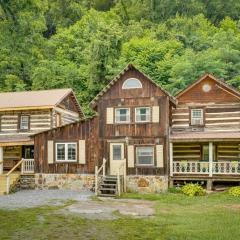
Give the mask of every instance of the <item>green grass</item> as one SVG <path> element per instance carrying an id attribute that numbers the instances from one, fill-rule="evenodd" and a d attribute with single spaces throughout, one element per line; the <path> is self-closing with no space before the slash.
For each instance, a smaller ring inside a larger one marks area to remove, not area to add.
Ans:
<path id="1" fill-rule="evenodd" d="M 57 212 L 60 207 L 48 207 L 16 210 L 12 211 L 0 210 L 0 239 L 84 239 L 153 239 L 176 240 L 193 240 L 197 239 L 224 240 L 239 239 L 240 233 L 240 198 L 232 197 L 225 193 L 208 195 L 203 197 L 189 197 L 179 194 L 168 193 L 166 194 L 127 194 L 122 197 L 127 198 L 142 199 L 154 201 L 156 209 L 156 216 L 143 219 L 136 219 L 128 217 L 123 217 L 117 220 L 87 220 L 75 215 L 64 215 Z"/>

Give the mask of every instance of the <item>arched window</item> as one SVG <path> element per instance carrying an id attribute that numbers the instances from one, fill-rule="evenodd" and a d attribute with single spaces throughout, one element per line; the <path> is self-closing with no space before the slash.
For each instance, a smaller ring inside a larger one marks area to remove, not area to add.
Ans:
<path id="1" fill-rule="evenodd" d="M 122 86 L 122 89 L 129 89 L 142 88 L 142 84 L 138 79 L 134 78 L 130 78 L 126 80 L 125 80 Z"/>

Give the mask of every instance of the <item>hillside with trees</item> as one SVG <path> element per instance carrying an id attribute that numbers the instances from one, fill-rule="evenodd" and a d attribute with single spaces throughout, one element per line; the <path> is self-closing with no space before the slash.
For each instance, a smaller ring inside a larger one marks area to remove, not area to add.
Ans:
<path id="1" fill-rule="evenodd" d="M 146 73 L 155 81 L 174 94 L 206 72 L 213 74 L 240 90 L 240 1 L 230 0 L 226 1 L 218 0 L 80 0 L 0 0 L 0 91 L 15 91 L 60 88 L 73 88 L 80 102 L 87 111 L 89 102 L 104 86 L 130 62 Z"/>

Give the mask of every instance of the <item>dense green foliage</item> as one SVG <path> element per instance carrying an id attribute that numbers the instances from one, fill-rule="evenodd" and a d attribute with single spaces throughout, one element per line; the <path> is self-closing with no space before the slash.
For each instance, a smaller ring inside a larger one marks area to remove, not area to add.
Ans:
<path id="1" fill-rule="evenodd" d="M 92 0 L 0 0 L 0 91 L 9 91 L 72 87 L 81 103 L 86 108 L 88 103 L 104 85 L 110 81 L 116 74 L 130 62 L 134 64 L 163 86 L 173 94 L 177 92 L 204 73 L 209 72 L 240 89 L 240 2 L 233 0 L 224 1 L 192 0 Z"/>
<path id="2" fill-rule="evenodd" d="M 185 184 L 181 189 L 182 193 L 186 195 L 191 197 L 196 196 L 204 196 L 206 193 L 205 188 L 204 190 L 202 186 L 198 184 L 188 183 L 189 184 Z"/>
<path id="3" fill-rule="evenodd" d="M 229 190 L 229 194 L 236 197 L 240 197 L 240 186 L 234 186 L 236 187 L 231 187 Z"/>

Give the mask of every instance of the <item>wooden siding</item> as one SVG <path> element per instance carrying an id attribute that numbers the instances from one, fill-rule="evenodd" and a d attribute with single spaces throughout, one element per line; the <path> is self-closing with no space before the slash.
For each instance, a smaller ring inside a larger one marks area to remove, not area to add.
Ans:
<path id="1" fill-rule="evenodd" d="M 98 122 L 97 118 L 93 118 L 95 119 L 83 121 L 78 123 L 72 124 L 36 135 L 34 138 L 35 164 L 35 172 L 40 173 L 94 173 L 95 162 L 97 165 L 99 158 L 99 153 Z M 77 162 L 71 162 L 61 163 L 55 161 L 55 149 L 54 150 L 54 161 L 52 164 L 48 164 L 48 150 L 47 146 L 49 141 L 53 141 L 53 146 L 55 147 L 55 143 L 60 142 L 76 142 L 79 150 L 79 140 L 85 140 L 86 144 L 86 164 L 80 164 L 78 155 L 79 151 L 77 149 Z"/>
<path id="2" fill-rule="evenodd" d="M 240 103 L 223 103 L 225 104 L 212 103 L 201 105 L 198 103 L 195 104 L 191 103 L 191 105 L 186 104 L 184 105 L 178 105 L 177 108 L 172 110 L 172 129 L 175 131 L 179 130 L 180 131 L 190 131 L 198 129 L 198 126 L 191 126 L 190 121 L 191 123 L 191 119 L 190 112 L 192 107 L 199 108 L 204 108 L 204 121 L 205 125 L 203 129 L 200 128 L 199 131 L 203 131 L 203 130 L 207 132 L 212 131 L 230 131 L 240 130 Z"/>
<path id="3" fill-rule="evenodd" d="M 204 143 L 173 143 L 173 160 L 176 161 L 199 161 L 203 160 L 203 152 L 202 150 L 203 146 L 208 146 L 208 142 Z M 212 160 L 217 161 L 240 161 L 240 141 L 238 142 L 219 142 L 213 143 L 214 148 L 215 152 L 214 153 L 215 159 Z"/>
<path id="4" fill-rule="evenodd" d="M 19 129 L 19 125 L 20 117 L 21 115 L 25 115 L 29 116 L 30 125 L 29 133 L 33 133 L 43 131 L 51 128 L 51 111 L 49 110 L 33 110 L 29 111 L 25 110 L 27 111 L 12 111 L 2 112 L 1 115 L 1 130 L 0 134 L 15 133 L 13 134 L 21 132 Z"/>

